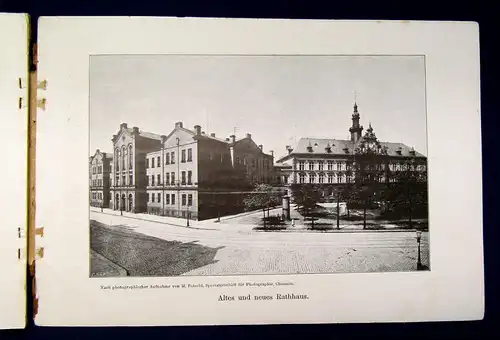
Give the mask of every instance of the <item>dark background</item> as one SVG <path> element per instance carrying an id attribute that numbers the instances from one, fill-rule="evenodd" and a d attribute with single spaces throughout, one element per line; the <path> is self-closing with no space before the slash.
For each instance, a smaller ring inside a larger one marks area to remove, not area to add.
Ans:
<path id="1" fill-rule="evenodd" d="M 36 24 L 38 16 L 170 16 L 256 18 L 321 19 L 424 20 L 455 21 L 479 21 L 480 31 L 483 182 L 483 201 L 486 307 L 485 320 L 475 322 L 453 322 L 409 324 L 307 325 L 178 327 L 131 328 L 42 328 L 34 326 L 29 315 L 28 327 L 24 330 L 0 331 L 0 339 L 85 339 L 89 338 L 124 339 L 130 338 L 161 339 L 268 339 L 295 339 L 366 338 L 459 337 L 478 337 L 498 333 L 494 321 L 500 320 L 498 310 L 498 268 L 500 255 L 497 249 L 499 223 L 494 212 L 498 204 L 499 173 L 497 165 L 498 152 L 496 132 L 498 124 L 498 110 L 493 99 L 497 85 L 498 65 L 495 48 L 500 40 L 494 32 L 499 31 L 498 17 L 494 1 L 352 1 L 271 1 L 189 1 L 152 1 L 148 0 L 134 1 L 90 0 L 0 0 L 0 12 L 29 13 L 32 19 L 32 32 L 36 39 Z M 448 138 L 468 138 L 450 131 Z M 458 152 L 456 165 L 460 167 L 460 156 Z M 28 301 L 28 312 L 33 309 Z M 131 310 L 124 313 L 135 313 Z"/>

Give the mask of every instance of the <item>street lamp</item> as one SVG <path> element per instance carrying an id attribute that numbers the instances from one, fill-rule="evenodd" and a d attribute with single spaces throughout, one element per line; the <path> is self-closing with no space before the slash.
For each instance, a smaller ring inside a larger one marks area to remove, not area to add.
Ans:
<path id="1" fill-rule="evenodd" d="M 421 239 L 422 231 L 418 230 L 416 232 L 416 236 L 418 247 L 417 264 L 417 270 L 421 270 L 423 266 L 422 267 L 421 258 L 421 250 L 420 252 Z"/>
<path id="2" fill-rule="evenodd" d="M 189 226 L 189 206 L 187 206 L 186 215 L 186 220 L 187 224 L 186 224 L 188 228 Z"/>

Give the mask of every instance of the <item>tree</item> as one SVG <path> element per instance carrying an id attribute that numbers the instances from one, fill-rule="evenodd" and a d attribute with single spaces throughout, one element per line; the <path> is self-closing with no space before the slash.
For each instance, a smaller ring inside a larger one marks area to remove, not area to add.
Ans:
<path id="1" fill-rule="evenodd" d="M 293 199 L 298 211 L 306 218 L 310 217 L 312 225 L 312 228 L 314 228 L 314 216 L 312 216 L 318 202 L 320 202 L 322 195 L 322 186 L 319 184 L 292 184 L 291 188 L 292 192 Z"/>
<path id="2" fill-rule="evenodd" d="M 402 170 L 394 173 L 394 182 L 392 196 L 392 203 L 398 210 L 402 210 L 404 215 L 408 216 L 409 227 L 412 228 L 412 219 L 415 213 L 415 210 L 419 208 L 427 209 L 427 172 L 425 168 L 426 163 L 413 156 L 412 157 L 406 158 L 402 164 Z"/>
<path id="3" fill-rule="evenodd" d="M 370 125 L 365 134 L 359 142 L 354 153 L 354 161 L 353 165 L 355 178 L 355 186 L 358 200 L 362 202 L 363 206 L 363 229 L 366 229 L 366 220 L 367 208 L 374 196 L 381 191 L 382 187 L 381 183 L 385 172 L 384 160 L 387 153 L 387 148 L 381 145 L 376 136 L 370 123 Z"/>
<path id="4" fill-rule="evenodd" d="M 251 210 L 262 209 L 263 213 L 263 218 L 264 228 L 266 225 L 266 210 L 269 218 L 269 212 L 270 208 L 280 204 L 279 203 L 281 196 L 280 197 L 281 192 L 276 190 L 271 185 L 265 184 L 258 184 L 250 194 L 249 196 L 244 199 L 244 205 L 247 210 Z"/>

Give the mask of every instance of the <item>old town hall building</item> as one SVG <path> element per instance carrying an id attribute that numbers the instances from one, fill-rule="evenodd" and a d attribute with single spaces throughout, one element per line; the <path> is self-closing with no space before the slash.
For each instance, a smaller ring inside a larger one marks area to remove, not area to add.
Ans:
<path id="1" fill-rule="evenodd" d="M 352 117 L 352 125 L 349 129 L 351 138 L 347 140 L 311 138 L 301 138 L 295 147 L 286 146 L 287 154 L 279 159 L 275 167 L 278 171 L 282 183 L 287 185 L 296 184 L 325 184 L 326 195 L 330 194 L 335 186 L 351 182 L 355 179 L 352 165 L 356 160 L 356 154 L 361 146 L 364 139 L 369 138 L 376 140 L 377 147 L 384 151 L 380 156 L 380 163 L 385 175 L 380 178 L 382 182 L 394 180 L 389 174 L 403 170 L 405 160 L 412 158 L 416 160 L 418 171 L 426 171 L 426 157 L 403 143 L 385 142 L 377 140 L 371 123 L 364 136 L 357 105 L 355 102 Z"/>
<path id="2" fill-rule="evenodd" d="M 204 219 L 239 212 L 243 207 L 242 201 L 245 193 L 252 189 L 256 183 L 270 183 L 273 179 L 273 156 L 263 152 L 263 146 L 255 144 L 250 134 L 238 139 L 233 134 L 228 138 L 217 138 L 214 133 L 206 134 L 197 124 L 192 130 L 184 127 L 182 122 L 177 122 L 169 135 L 158 135 L 140 130 L 136 127 L 129 128 L 126 123 L 122 123 L 118 132 L 112 138 L 114 153 L 111 169 L 110 202 L 109 206 L 114 210 L 138 213 L 145 212 L 164 216 L 183 217 L 193 219 Z"/>

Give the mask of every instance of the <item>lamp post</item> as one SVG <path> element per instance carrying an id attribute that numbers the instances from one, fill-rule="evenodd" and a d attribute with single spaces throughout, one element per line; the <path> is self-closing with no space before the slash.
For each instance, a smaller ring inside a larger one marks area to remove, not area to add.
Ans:
<path id="1" fill-rule="evenodd" d="M 187 206 L 186 211 L 186 226 L 189 227 L 189 206 Z"/>
<path id="2" fill-rule="evenodd" d="M 421 253 L 420 248 L 422 231 L 418 230 L 416 232 L 416 236 L 418 247 L 417 264 L 417 270 L 421 270 L 422 268 L 421 257 Z"/>

